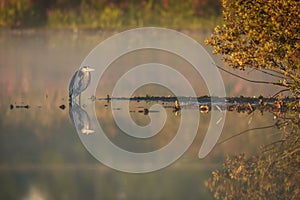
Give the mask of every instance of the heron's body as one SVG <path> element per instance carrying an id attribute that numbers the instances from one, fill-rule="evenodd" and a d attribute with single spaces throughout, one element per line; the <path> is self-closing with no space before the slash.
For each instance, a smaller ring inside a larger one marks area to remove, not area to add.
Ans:
<path id="1" fill-rule="evenodd" d="M 71 102 L 84 91 L 89 85 L 91 81 L 91 75 L 90 71 L 94 71 L 95 70 L 86 66 L 81 68 L 77 71 L 76 71 L 71 80 L 69 87 L 69 97 Z"/>

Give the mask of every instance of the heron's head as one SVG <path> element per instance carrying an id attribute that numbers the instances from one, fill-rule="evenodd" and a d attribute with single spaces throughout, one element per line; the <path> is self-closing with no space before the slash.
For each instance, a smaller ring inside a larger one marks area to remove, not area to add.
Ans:
<path id="1" fill-rule="evenodd" d="M 84 66 L 84 68 L 83 66 L 81 70 L 84 72 L 88 72 L 95 71 L 94 69 L 87 66 Z"/>

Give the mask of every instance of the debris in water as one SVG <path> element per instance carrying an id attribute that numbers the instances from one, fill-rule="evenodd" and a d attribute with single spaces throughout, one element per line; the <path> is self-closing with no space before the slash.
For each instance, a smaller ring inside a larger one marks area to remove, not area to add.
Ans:
<path id="1" fill-rule="evenodd" d="M 22 105 L 16 105 L 16 108 L 24 108 L 29 109 L 31 107 L 28 105 L 24 105 L 26 106 Z"/>
<path id="2" fill-rule="evenodd" d="M 144 108 L 144 115 L 148 115 L 149 111 L 147 108 Z"/>
<path id="3" fill-rule="evenodd" d="M 67 107 L 63 104 L 58 107 L 63 110 Z"/>
<path id="4" fill-rule="evenodd" d="M 199 108 L 200 112 L 203 113 L 207 113 L 211 110 L 210 106 L 206 105 L 201 105 Z"/>
<path id="5" fill-rule="evenodd" d="M 174 110 L 176 111 L 180 110 L 180 107 L 178 101 L 177 100 L 175 101 Z"/>
<path id="6" fill-rule="evenodd" d="M 107 95 L 107 99 L 106 97 L 107 103 L 108 105 L 110 102 L 110 97 L 108 93 Z"/>

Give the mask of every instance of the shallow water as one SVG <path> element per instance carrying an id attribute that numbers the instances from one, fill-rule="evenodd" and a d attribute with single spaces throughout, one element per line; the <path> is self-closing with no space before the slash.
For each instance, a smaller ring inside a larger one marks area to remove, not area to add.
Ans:
<path id="1" fill-rule="evenodd" d="M 254 154 L 261 145 L 269 143 L 280 137 L 279 131 L 274 127 L 260 130 L 250 131 L 222 144 L 216 146 L 210 154 L 204 159 L 198 159 L 198 152 L 206 132 L 210 118 L 210 113 L 201 113 L 197 135 L 191 146 L 183 156 L 171 165 L 158 171 L 144 174 L 132 174 L 120 172 L 109 168 L 96 160 L 85 148 L 69 115 L 68 98 L 68 84 L 73 74 L 78 68 L 85 57 L 99 42 L 113 34 L 109 32 L 95 32 L 79 33 L 47 31 L 7 32 L 3 30 L 0 34 L 0 166 L 0 199 L 31 199 L 39 197 L 43 199 L 197 199 L 212 199 L 212 195 L 204 185 L 204 181 L 209 177 L 212 170 L 220 168 L 228 153 L 241 153 Z M 141 152 L 152 151 L 165 145 L 175 136 L 180 120 L 180 113 L 174 113 L 172 109 L 173 101 L 163 105 L 171 107 L 166 109 L 167 121 L 162 131 L 152 138 L 145 140 L 133 140 L 121 131 L 114 122 L 112 113 L 123 113 L 123 104 L 117 108 L 111 107 L 111 102 L 101 101 L 95 101 L 97 118 L 111 140 L 117 145 L 130 151 Z M 247 129 L 275 124 L 272 113 L 260 113 L 256 111 L 251 114 L 232 112 L 227 112 L 225 124 L 220 141 Z M 222 74 L 225 82 L 227 96 L 248 96 L 271 95 L 279 89 L 248 84 L 226 74 Z M 123 72 L 127 67 L 120 68 L 120 64 L 132 65 L 136 63 L 122 60 L 112 66 L 112 70 L 107 72 L 108 77 L 99 84 L 99 88 L 106 88 L 97 93 L 97 97 L 106 97 L 111 91 L 114 82 L 119 73 Z M 149 115 L 145 115 L 144 108 L 150 109 L 155 102 L 141 102 L 130 102 L 131 117 L 139 125 L 147 125 L 150 121 Z M 136 91 L 135 95 L 171 95 L 170 91 L 158 86 L 146 86 Z M 207 95 L 207 91 L 200 79 L 190 80 L 197 85 L 197 96 Z M 201 33 L 186 33 L 201 42 L 205 36 Z M 253 72 L 245 72 L 251 78 L 268 78 Z M 151 116 L 158 117 L 162 116 L 162 112 L 153 112 Z M 194 71 L 187 71 L 187 76 L 191 76 Z M 58 107 L 62 105 L 66 105 L 66 110 Z M 133 61 L 129 54 L 128 60 Z M 22 108 L 28 104 L 29 108 Z"/>

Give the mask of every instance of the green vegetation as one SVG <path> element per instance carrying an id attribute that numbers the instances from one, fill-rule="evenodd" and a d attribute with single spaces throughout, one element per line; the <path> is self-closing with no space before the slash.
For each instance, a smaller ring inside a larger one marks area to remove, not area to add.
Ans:
<path id="1" fill-rule="evenodd" d="M 40 25 L 52 28 L 91 29 L 99 28 L 104 29 L 115 29 L 148 26 L 162 26 L 171 28 L 184 29 L 213 28 L 216 24 L 221 22 L 219 0 L 188 0 L 184 1 L 178 0 L 165 0 L 161 1 L 147 0 L 138 1 L 134 0 L 79 0 L 74 1 L 68 0 L 53 0 L 49 1 L 43 0 L 5 0 L 0 2 L 0 26 L 16 28 L 21 27 L 33 27 Z"/>
<path id="2" fill-rule="evenodd" d="M 15 26 L 25 25 L 27 20 L 32 20 L 33 15 L 33 11 L 31 10 L 30 1 L 28 0 L 12 0 L 10 1 L 1 1 L 0 4 L 0 26 L 11 27 L 17 27 Z"/>
<path id="3" fill-rule="evenodd" d="M 242 70 L 249 68 L 269 74 L 279 81 L 269 83 L 281 86 L 290 91 L 295 95 L 300 95 L 300 9 L 300 2 L 295 0 L 259 0 L 255 1 L 247 0 L 223 0 L 223 5 L 224 25 L 216 27 L 215 32 L 206 43 L 214 47 L 214 53 L 223 55 L 224 60 L 229 67 Z M 243 154 L 235 156 L 230 156 L 224 164 L 222 170 L 217 170 L 213 172 L 213 177 L 206 182 L 207 187 L 214 193 L 215 198 L 220 199 L 300 199 L 299 175 L 300 159 L 300 116 L 298 112 L 283 114 L 279 112 L 273 114 L 278 118 L 277 127 L 282 130 L 282 139 L 261 149 L 258 155 L 249 157 Z M 294 102 L 288 106 L 293 106 L 299 109 L 300 102 Z M 280 109 L 282 105 L 279 99 L 278 106 Z"/>

